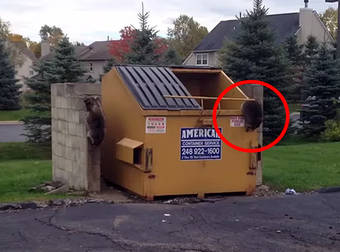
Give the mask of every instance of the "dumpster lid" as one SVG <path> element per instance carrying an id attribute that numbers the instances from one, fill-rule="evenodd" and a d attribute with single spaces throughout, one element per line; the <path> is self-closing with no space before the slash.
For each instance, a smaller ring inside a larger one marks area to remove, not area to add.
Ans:
<path id="1" fill-rule="evenodd" d="M 125 66 L 116 66 L 117 71 L 118 71 L 125 83 L 133 94 L 142 108 L 146 110 L 196 110 L 201 108 L 195 99 L 185 98 L 187 99 L 179 98 L 167 98 L 163 96 L 191 96 L 191 95 L 183 84 L 168 67 L 144 66 L 133 66 L 127 65 Z"/>

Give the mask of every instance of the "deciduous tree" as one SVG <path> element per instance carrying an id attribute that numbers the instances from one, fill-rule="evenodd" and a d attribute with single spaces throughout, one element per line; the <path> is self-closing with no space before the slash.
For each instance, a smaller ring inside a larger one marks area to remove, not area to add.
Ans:
<path id="1" fill-rule="evenodd" d="M 331 7 L 324 12 L 325 13 L 320 14 L 320 17 L 323 22 L 329 31 L 336 40 L 337 35 L 338 23 L 338 10 Z"/>
<path id="2" fill-rule="evenodd" d="M 168 29 L 168 34 L 170 46 L 176 51 L 183 61 L 190 53 L 208 33 L 207 27 L 202 26 L 197 22 L 193 18 L 186 15 L 180 15 L 177 19 L 173 21 L 173 27 Z"/>
<path id="3" fill-rule="evenodd" d="M 64 34 L 61 28 L 55 26 L 51 26 L 45 25 L 41 27 L 40 32 L 40 36 L 43 41 L 48 41 L 51 47 L 55 48 L 62 39 L 64 36 Z"/>

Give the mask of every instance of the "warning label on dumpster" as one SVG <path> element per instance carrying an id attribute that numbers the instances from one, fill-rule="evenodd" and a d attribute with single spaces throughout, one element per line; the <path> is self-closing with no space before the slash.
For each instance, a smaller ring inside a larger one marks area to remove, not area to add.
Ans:
<path id="1" fill-rule="evenodd" d="M 244 127 L 245 125 L 245 120 L 243 116 L 232 116 L 230 119 L 230 127 Z"/>
<path id="2" fill-rule="evenodd" d="M 214 128 L 181 128 L 181 147 L 180 160 L 217 160 L 221 159 L 221 140 Z M 222 132 L 221 128 L 218 129 Z"/>
<path id="3" fill-rule="evenodd" d="M 166 117 L 147 117 L 146 120 L 146 133 L 149 134 L 162 134 L 166 133 Z"/>

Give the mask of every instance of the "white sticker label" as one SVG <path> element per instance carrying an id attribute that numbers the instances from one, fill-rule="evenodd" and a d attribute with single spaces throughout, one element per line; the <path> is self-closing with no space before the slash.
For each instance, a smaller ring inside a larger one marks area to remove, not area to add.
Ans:
<path id="1" fill-rule="evenodd" d="M 166 133 L 166 117 L 147 117 L 146 120 L 146 133 L 149 134 L 162 134 Z"/>
<path id="2" fill-rule="evenodd" d="M 230 127 L 244 127 L 245 125 L 245 121 L 243 116 L 232 116 L 230 119 Z"/>

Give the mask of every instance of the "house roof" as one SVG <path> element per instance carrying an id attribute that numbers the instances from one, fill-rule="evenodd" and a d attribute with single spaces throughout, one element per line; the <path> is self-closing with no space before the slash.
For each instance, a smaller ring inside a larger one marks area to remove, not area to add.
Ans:
<path id="1" fill-rule="evenodd" d="M 108 60 L 112 58 L 112 56 L 110 52 L 110 44 L 113 43 L 117 42 L 117 40 L 111 40 L 109 41 L 96 41 L 91 44 L 88 46 L 75 46 L 75 52 L 76 56 L 79 61 L 104 61 Z M 55 52 L 53 50 L 52 52 L 45 56 L 40 59 L 50 59 L 54 57 Z"/>
<path id="2" fill-rule="evenodd" d="M 123 66 L 116 66 L 116 68 L 129 89 L 142 108 L 146 110 L 191 110 L 200 109 L 200 106 L 195 99 L 165 98 L 164 96 L 170 95 L 171 96 L 190 96 L 190 94 L 184 85 L 169 68 L 165 67 L 151 66 L 121 65 Z"/>
<path id="3" fill-rule="evenodd" d="M 33 61 L 31 62 L 35 62 L 37 59 L 32 51 L 28 48 L 27 47 L 25 43 L 26 42 L 20 41 L 16 42 L 11 42 L 21 53 L 27 57 Z"/>
<path id="4" fill-rule="evenodd" d="M 96 41 L 91 44 L 83 49 L 83 50 L 79 52 L 79 60 L 82 61 L 87 61 L 94 60 L 92 61 L 101 60 L 108 60 L 112 58 L 112 56 L 110 52 L 110 44 L 117 42 L 117 40 L 111 40 L 109 41 Z"/>
<path id="5" fill-rule="evenodd" d="M 194 52 L 207 51 L 216 51 L 222 48 L 223 44 L 225 40 L 234 40 L 237 33 L 240 27 L 240 20 L 229 20 L 227 21 L 221 21 L 201 42 L 194 50 Z M 266 21 L 268 22 L 269 26 L 274 32 L 276 36 L 276 41 L 279 43 L 285 41 L 289 36 L 293 35 L 298 31 L 299 27 L 299 13 L 288 13 L 286 14 L 281 14 L 269 15 L 265 17 Z"/>

